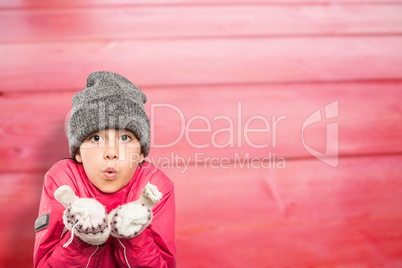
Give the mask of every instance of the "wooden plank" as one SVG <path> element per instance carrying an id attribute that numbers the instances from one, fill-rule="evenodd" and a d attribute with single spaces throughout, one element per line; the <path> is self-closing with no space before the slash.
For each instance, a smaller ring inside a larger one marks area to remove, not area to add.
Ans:
<path id="1" fill-rule="evenodd" d="M 321 82 L 382 79 L 401 79 L 402 53 L 399 53 L 402 46 L 402 37 L 396 37 L 304 38 L 277 38 L 190 40 L 140 41 L 102 41 L 95 42 L 6 44 L 0 45 L 0 56 L 3 60 L 0 70 L 0 91 L 74 90 L 83 86 L 83 81 L 89 73 L 98 70 L 107 70 L 116 72 L 129 77 L 140 86 L 219 84 L 252 83 L 274 83 Z"/>
<path id="2" fill-rule="evenodd" d="M 402 5 L 385 5 L 381 6 L 365 5 L 350 6 L 346 5 L 308 5 L 303 7 L 297 6 L 222 6 L 214 7 L 208 6 L 186 7 L 133 7 L 49 10 L 10 10 L 0 12 L 0 20 L 3 26 L 7 28 L 0 37 L 0 42 L 20 42 L 69 41 L 109 39 L 142 39 L 165 38 L 169 39 L 186 38 L 228 38 L 239 37 L 313 35 L 317 35 L 394 34 L 402 33 Z"/>
<path id="3" fill-rule="evenodd" d="M 271 170 L 232 168 L 227 169 L 201 168 L 191 168 L 183 175 L 176 169 L 165 171 L 175 181 L 177 206 L 177 226 L 178 246 L 187 249 L 181 254 L 183 267 L 194 267 L 201 259 L 215 267 L 347 267 L 365 267 L 369 266 L 386 267 L 399 266 L 402 262 L 402 230 L 399 226 L 402 222 L 401 206 L 402 202 L 401 155 L 393 157 L 368 157 L 341 159 L 340 165 L 335 169 L 317 161 L 290 161 L 286 169 L 281 170 L 277 169 Z"/>
<path id="4" fill-rule="evenodd" d="M 1 172 L 0 179 L 5 190 L 0 191 L 0 203 L 3 215 L 0 219 L 0 223 L 2 227 L 0 231 L 0 267 L 32 267 L 33 262 L 34 232 L 34 222 L 38 216 L 40 196 L 42 187 L 44 172 L 32 173 L 19 172 L 15 173 Z"/>
<path id="5" fill-rule="evenodd" d="M 193 163 L 197 161 L 209 163 L 219 161 L 218 165 L 225 160 L 261 158 L 266 166 L 270 157 L 272 165 L 280 165 L 281 159 L 289 160 L 297 158 L 315 158 L 307 148 L 325 153 L 328 146 L 327 157 L 335 157 L 338 149 L 339 156 L 367 154 L 391 154 L 400 153 L 402 146 L 401 104 L 402 82 L 396 83 L 350 83 L 328 84 L 262 85 L 250 85 L 168 88 L 142 88 L 149 98 L 145 108 L 152 124 L 152 147 L 149 160 L 160 165 L 171 162 L 185 170 L 186 165 L 182 161 Z M 68 156 L 68 145 L 64 125 L 71 106 L 71 99 L 75 92 L 47 92 L 31 94 L 5 94 L 0 99 L 1 142 L 0 153 L 2 160 L 0 170 L 43 170 L 49 168 L 52 162 Z M 305 127 L 303 136 L 303 124 L 315 111 L 319 110 L 325 119 L 324 107 L 338 100 L 338 117 L 322 121 Z M 338 143 L 334 140 L 326 139 L 327 124 L 338 123 Z M 261 130 L 260 134 L 244 132 L 247 120 L 251 122 L 247 128 Z M 195 133 L 190 131 L 198 128 L 206 130 L 208 122 L 211 126 L 209 131 Z"/>
<path id="6" fill-rule="evenodd" d="M 119 0 L 115 1 L 111 0 L 90 0 L 75 2 L 77 1 L 49 0 L 27 1 L 19 0 L 4 0 L 0 2 L 0 8 L 83 8 L 103 6 L 169 6 L 171 5 L 175 6 L 179 5 L 181 6 L 186 5 L 190 6 L 211 5 L 217 6 L 222 5 L 310 5 L 343 4 L 376 4 L 380 5 L 401 3 L 401 0 L 321 0 L 253 0 L 252 2 L 245 0 L 220 0 L 219 2 L 212 0 L 191 1 L 189 0 L 131 0 Z"/>
<path id="7" fill-rule="evenodd" d="M 390 157 L 363 157 L 342 159 L 336 169 L 315 160 L 305 161 L 289 161 L 285 169 L 262 169 L 231 167 L 224 169 L 190 167 L 183 175 L 179 168 L 163 170 L 175 184 L 176 202 L 176 233 L 178 252 L 178 263 L 180 267 L 199 267 L 206 263 L 215 267 L 399 267 L 402 263 L 402 213 L 402 191 L 401 168 L 402 154 Z M 3 173 L 0 178 L 7 191 L 0 191 L 0 204 L 7 217 L 0 217 L 0 261 L 5 266 L 25 267 L 32 263 L 32 255 L 34 234 L 33 223 L 37 216 L 42 180 L 45 172 L 29 173 Z"/>

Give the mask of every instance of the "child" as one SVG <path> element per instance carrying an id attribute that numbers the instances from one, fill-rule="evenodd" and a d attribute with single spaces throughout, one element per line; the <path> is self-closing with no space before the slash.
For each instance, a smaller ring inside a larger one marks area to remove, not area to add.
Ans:
<path id="1" fill-rule="evenodd" d="M 40 203 L 39 216 L 35 223 L 36 236 L 34 250 L 34 267 L 175 267 L 176 259 L 175 234 L 175 207 L 173 183 L 157 168 L 144 160 L 150 149 L 150 124 L 143 105 L 147 99 L 145 94 L 127 79 L 118 74 L 104 71 L 91 73 L 88 77 L 86 88 L 73 96 L 71 117 L 68 122 L 68 139 L 71 158 L 60 160 L 46 173 Z"/>

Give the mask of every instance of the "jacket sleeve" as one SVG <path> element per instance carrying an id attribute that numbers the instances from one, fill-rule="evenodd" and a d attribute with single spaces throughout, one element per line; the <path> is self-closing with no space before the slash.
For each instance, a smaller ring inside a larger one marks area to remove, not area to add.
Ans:
<path id="1" fill-rule="evenodd" d="M 175 201 L 173 184 L 170 180 L 164 191 L 162 188 L 163 197 L 155 206 L 153 210 L 153 216 L 152 223 L 138 236 L 130 239 L 116 238 L 113 242 L 115 245 L 115 256 L 120 268 L 121 267 L 156 267 L 170 267 L 168 268 L 176 267 L 175 225 Z"/>
<path id="2" fill-rule="evenodd" d="M 54 193 L 57 188 L 63 184 L 68 185 L 73 189 L 75 189 L 74 185 L 70 182 L 62 182 L 55 180 L 56 176 L 52 176 L 48 172 L 45 176 L 44 183 L 41 196 L 39 212 L 39 216 L 48 214 L 48 225 L 42 229 L 36 232 L 34 251 L 34 267 L 79 267 L 89 265 L 86 267 L 95 267 L 97 261 L 103 248 L 100 246 L 89 245 L 75 235 L 73 241 L 67 248 L 62 247 L 72 235 L 70 231 L 65 232 L 62 217 L 65 208 L 54 198 Z"/>

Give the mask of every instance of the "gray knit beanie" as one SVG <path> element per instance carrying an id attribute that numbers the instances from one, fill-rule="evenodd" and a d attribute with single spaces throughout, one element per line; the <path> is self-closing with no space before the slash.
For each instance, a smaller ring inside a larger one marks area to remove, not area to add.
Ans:
<path id="1" fill-rule="evenodd" d="M 74 158 L 81 144 L 88 135 L 96 131 L 109 128 L 126 129 L 131 130 L 139 141 L 141 146 L 141 152 L 145 157 L 149 154 L 150 146 L 150 124 L 149 119 L 145 112 L 144 108 L 147 98 L 145 94 L 131 82 L 127 79 L 119 74 L 105 71 L 98 71 L 90 74 L 87 79 L 86 88 L 73 96 L 72 101 L 72 109 L 70 118 L 68 122 L 68 131 L 69 151 L 72 158 Z"/>

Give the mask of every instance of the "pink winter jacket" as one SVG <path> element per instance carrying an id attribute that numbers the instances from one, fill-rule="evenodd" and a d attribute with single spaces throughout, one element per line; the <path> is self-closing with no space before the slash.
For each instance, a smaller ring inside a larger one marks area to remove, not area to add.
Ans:
<path id="1" fill-rule="evenodd" d="M 102 193 L 90 182 L 85 173 L 83 166 L 70 159 L 66 159 L 58 162 L 46 173 L 40 203 L 39 216 L 48 215 L 49 223 L 46 227 L 36 232 L 36 236 L 34 248 L 34 267 L 132 267 L 175 267 L 176 261 L 175 232 L 175 204 L 173 184 L 163 172 L 150 163 L 144 162 L 142 167 L 138 166 L 133 178 L 127 185 L 115 193 L 111 194 Z M 71 231 L 65 231 L 62 216 L 65 209 L 54 197 L 55 190 L 62 185 L 67 185 L 71 187 L 77 196 L 96 199 L 105 206 L 108 213 L 116 207 L 138 199 L 142 190 L 148 182 L 155 185 L 163 195 L 162 199 L 153 208 L 153 219 L 150 225 L 139 236 L 129 239 L 118 239 L 111 236 L 104 245 L 96 246 L 85 243 L 76 236 L 68 247 L 64 248 L 63 246 L 71 236 Z"/>

